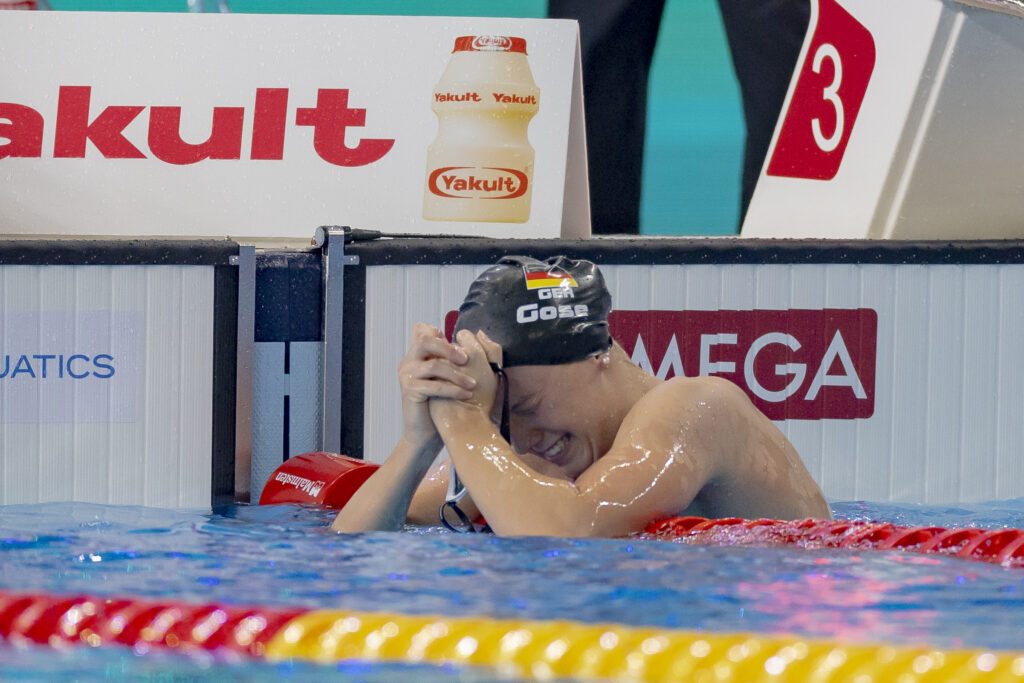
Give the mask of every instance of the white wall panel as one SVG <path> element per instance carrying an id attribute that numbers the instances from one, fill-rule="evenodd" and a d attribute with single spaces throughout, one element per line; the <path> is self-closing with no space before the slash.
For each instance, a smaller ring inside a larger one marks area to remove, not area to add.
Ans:
<path id="1" fill-rule="evenodd" d="M 146 364 L 148 369 L 144 397 L 146 427 L 143 454 L 159 448 L 164 448 L 170 457 L 158 459 L 155 463 L 146 462 L 143 472 L 144 500 L 148 501 L 158 497 L 169 487 L 178 488 L 178 462 L 181 456 L 180 412 L 181 406 L 177 396 L 167 396 L 166 388 L 180 384 L 180 364 L 164 362 L 165 359 L 180 358 L 182 354 L 182 293 L 180 284 L 173 271 L 153 269 L 146 273 L 146 325 Z M 162 315 L 151 315 L 156 306 L 163 306 Z"/>
<path id="2" fill-rule="evenodd" d="M 289 392 L 289 377 L 284 373 L 285 342 L 261 342 L 255 344 L 255 359 L 253 421 L 253 454 L 251 468 L 251 502 L 258 502 L 264 486 L 272 473 L 284 460 L 284 397 Z"/>
<path id="3" fill-rule="evenodd" d="M 928 266 L 912 265 L 896 268 L 895 307 L 894 315 L 889 324 L 894 330 L 892 358 L 894 370 L 891 380 L 890 392 L 893 396 L 892 413 L 898 413 L 900 419 L 892 425 L 893 432 L 892 447 L 888 452 L 892 474 L 892 500 L 923 502 L 926 498 L 927 417 L 929 392 L 928 379 L 929 313 Z M 876 403 L 876 419 L 889 420 L 885 413 L 880 412 Z"/>
<path id="4" fill-rule="evenodd" d="M 998 377 L 995 389 L 997 407 L 996 454 L 996 498 L 1008 498 L 1022 495 L 1020 490 L 1024 477 L 1024 383 L 1022 379 L 1024 364 L 1021 353 L 1024 342 L 1024 317 L 1021 296 L 1024 291 L 1024 268 L 1007 268 L 999 268 L 999 283 L 998 338 L 995 343 L 996 354 L 992 361 L 998 367 Z M 984 453 L 977 452 L 975 457 L 985 457 Z"/>
<path id="5" fill-rule="evenodd" d="M 637 293 L 641 298 L 646 293 L 647 307 L 656 310 L 677 310 L 685 307 L 686 293 L 686 281 L 680 277 L 680 272 L 673 268 L 664 268 L 657 270 L 648 269 L 642 276 L 637 278 L 639 285 Z M 613 294 L 613 302 L 619 301 L 622 297 L 616 296 L 613 289 L 609 289 Z M 633 278 L 627 275 L 625 282 Z M 646 292 L 642 287 L 646 284 Z"/>
<path id="6" fill-rule="evenodd" d="M 106 500 L 85 500 L 123 504 L 138 503 L 140 496 L 144 501 L 145 459 L 139 455 L 144 454 L 147 441 L 147 427 L 145 419 L 121 422 L 110 430 L 110 449 L 109 454 L 108 491 Z M 151 304 L 149 277 L 143 270 L 120 268 L 111 269 L 109 276 L 112 282 L 112 298 L 110 304 L 114 310 L 134 311 L 141 319 L 137 323 L 144 340 L 148 333 L 148 318 L 155 313 L 159 315 L 164 311 L 150 312 L 147 307 Z M 142 392 L 147 390 L 151 380 L 143 374 Z M 131 391 L 128 386 L 123 391 Z"/>
<path id="7" fill-rule="evenodd" d="M 37 500 L 69 500 L 73 494 L 75 467 L 75 450 L 73 425 L 64 425 L 54 428 L 37 430 L 39 452 L 51 454 L 49 458 L 40 458 L 38 462 L 39 486 L 36 492 Z M 61 308 L 62 302 L 74 299 L 76 287 L 76 273 L 70 269 L 60 269 L 55 271 L 43 270 L 37 273 L 38 279 L 33 278 L 38 285 L 36 304 L 41 311 L 49 311 Z M 35 339 L 38 349 L 47 348 L 51 339 L 75 338 L 77 317 L 66 316 L 54 319 L 39 318 L 38 334 Z M 40 404 L 50 403 L 75 397 L 67 391 L 59 391 L 56 385 L 41 383 L 37 385 Z M 103 334 L 109 344 L 109 334 Z"/>
<path id="8" fill-rule="evenodd" d="M 212 428 L 213 267 L 180 266 L 2 266 L 0 276 L 0 354 L 69 353 L 103 350 L 115 357 L 116 380 L 63 383 L 51 380 L 24 385 L 25 377 L 0 379 L 0 504 L 62 500 L 166 506 L 205 507 L 210 503 Z M 14 399 L 34 398 L 34 419 L 25 419 L 24 407 L 12 413 Z M 28 321 L 36 327 L 27 333 Z"/>
<path id="9" fill-rule="evenodd" d="M 255 344 L 253 426 L 253 451 L 251 467 L 251 503 L 258 502 L 265 484 L 273 472 L 287 457 L 319 450 L 321 439 L 321 408 L 322 342 L 293 342 L 288 343 L 288 373 L 285 364 L 286 342 L 260 342 Z M 288 401 L 287 436 L 285 432 L 285 397 Z"/>
<path id="10" fill-rule="evenodd" d="M 181 338 L 177 380 L 179 412 L 178 506 L 208 506 L 212 487 L 212 397 L 214 317 L 213 312 L 213 268 L 208 268 L 209 278 L 178 276 L 178 284 L 182 297 Z M 158 488 L 154 499 L 165 495 Z"/>
<path id="11" fill-rule="evenodd" d="M 749 265 L 735 265 L 729 267 L 728 271 L 719 272 L 721 297 L 715 308 L 730 310 L 753 310 L 756 293 L 756 272 L 757 266 Z"/>
<path id="12" fill-rule="evenodd" d="M 39 449 L 39 428 L 34 425 L 20 424 L 4 424 L 0 447 L 3 451 L 2 492 L 4 502 L 13 503 L 36 502 L 40 496 Z M 1 268 L 0 273 L 0 293 L 3 309 L 0 324 L 4 333 L 3 351 L 13 346 L 7 339 L 14 326 L 24 326 L 24 320 L 19 318 L 19 313 L 37 304 L 41 273 L 34 269 Z M 0 406 L 5 414 L 14 408 L 14 403 L 31 397 L 32 390 L 25 390 L 22 396 L 15 397 L 8 381 L 0 385 Z M 38 330 L 25 330 L 25 339 L 30 344 L 38 344 Z M 13 453 L 19 453 L 19 457 L 13 457 Z"/>
<path id="13" fill-rule="evenodd" d="M 855 464 L 854 498 L 867 498 L 866 492 L 884 492 L 885 500 L 892 497 L 893 474 L 889 454 L 892 450 L 893 427 L 892 420 L 868 420 L 856 420 L 857 440 L 857 457 L 849 459 Z M 861 273 L 859 298 L 856 305 L 860 305 L 860 301 L 869 301 L 878 314 L 878 324 L 876 354 L 876 378 L 894 377 L 893 353 L 895 329 L 894 322 L 896 269 L 890 266 L 865 265 L 859 268 Z M 880 382 L 876 384 L 875 401 L 875 415 L 890 415 L 893 409 L 892 382 Z"/>
<path id="14" fill-rule="evenodd" d="M 999 336 L 999 271 L 994 268 L 972 268 L 964 271 L 964 308 L 962 360 L 962 382 L 960 395 L 959 416 L 972 415 L 971 419 L 962 420 L 959 449 L 959 498 L 969 495 L 990 500 L 996 498 L 996 450 L 998 399 L 995 389 L 998 381 L 1000 360 L 997 340 Z M 1018 444 L 1019 454 L 1024 444 Z M 1008 360 L 1016 362 L 1012 355 Z"/>
<path id="15" fill-rule="evenodd" d="M 289 379 L 289 457 L 318 449 L 321 430 L 321 410 L 322 394 L 320 390 L 320 382 L 322 362 L 322 344 L 318 342 L 290 342 Z"/>
<path id="16" fill-rule="evenodd" d="M 678 267 L 673 267 L 684 274 L 686 286 L 686 310 L 715 310 L 721 308 L 722 284 L 722 271 L 720 267 L 708 265 L 699 265 L 684 268 Z M 635 308 L 640 309 L 646 308 L 641 301 Z M 616 300 L 615 305 L 619 305 Z"/>
<path id="17" fill-rule="evenodd" d="M 774 265 L 758 267 L 755 271 L 755 286 L 753 307 L 760 309 L 770 309 L 778 307 L 780 301 L 789 301 L 792 284 L 792 269 L 787 266 Z"/>
<path id="18" fill-rule="evenodd" d="M 72 475 L 70 491 L 54 491 L 52 496 L 42 495 L 40 500 L 76 500 L 102 502 L 116 500 L 112 495 L 112 474 L 120 463 L 114 461 L 126 459 L 113 447 L 116 437 L 105 424 L 79 423 L 59 427 L 61 431 L 70 433 Z M 72 291 L 64 293 L 64 298 L 52 300 L 50 308 L 60 308 L 68 301 L 73 301 L 75 310 L 86 311 L 102 306 L 112 310 L 143 310 L 132 301 L 125 300 L 127 295 L 137 300 L 141 292 L 138 287 L 122 281 L 128 274 L 106 268 L 78 268 L 51 269 L 55 278 L 64 277 Z M 76 387 L 75 403 L 88 400 L 87 392 Z M 105 338 L 113 344 L 115 337 L 112 330 Z M 128 423 L 118 423 L 119 430 L 125 429 Z M 120 387 L 111 387 L 111 392 L 116 392 Z M 48 269 L 38 269 L 42 273 Z"/>
<path id="19" fill-rule="evenodd" d="M 609 266 L 602 267 L 617 310 L 873 309 L 877 313 L 874 412 L 869 419 L 786 420 L 778 423 L 797 448 L 829 498 L 939 502 L 971 501 L 1024 495 L 1024 364 L 1018 359 L 1024 332 L 1024 308 L 1018 303 L 1024 288 L 1024 266 L 1016 265 L 745 265 Z M 395 367 L 405 348 L 411 323 L 420 320 L 440 325 L 446 312 L 457 307 L 471 280 L 484 266 L 393 266 L 368 268 L 365 421 L 368 458 L 380 462 L 398 437 L 400 408 Z"/>
<path id="20" fill-rule="evenodd" d="M 963 267 L 938 265 L 928 267 L 928 332 L 926 339 L 928 364 L 926 377 L 928 381 L 925 448 L 926 452 L 926 469 L 923 474 L 926 485 L 925 502 L 955 500 L 959 493 L 961 421 L 964 328 L 967 322 L 964 317 L 963 294 Z"/>

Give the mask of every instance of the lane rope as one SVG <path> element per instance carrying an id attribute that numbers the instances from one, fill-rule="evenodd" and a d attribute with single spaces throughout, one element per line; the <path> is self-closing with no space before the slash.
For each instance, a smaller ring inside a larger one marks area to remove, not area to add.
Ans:
<path id="1" fill-rule="evenodd" d="M 897 549 L 925 553 L 936 553 L 995 563 L 1010 567 L 1024 566 L 1024 530 L 1014 529 L 987 530 L 971 528 L 952 529 L 930 526 L 912 527 L 881 523 L 822 520 L 783 521 L 770 519 L 750 520 L 731 518 L 713 520 L 701 517 L 677 517 L 652 523 L 645 531 L 650 536 L 665 539 L 684 539 L 688 542 L 721 545 L 794 545 L 809 548 Z M 260 504 L 299 503 L 341 508 L 379 466 L 344 456 L 323 452 L 311 452 L 292 457 L 277 468 L 263 490 Z"/>
<path id="2" fill-rule="evenodd" d="M 142 653 L 150 649 L 187 651 L 196 648 L 273 661 L 299 659 L 328 664 L 351 659 L 404 663 L 447 664 L 487 667 L 505 675 L 541 680 L 562 677 L 660 683 L 681 680 L 732 683 L 795 681 L 874 683 L 1024 681 L 1024 653 L 971 650 L 947 650 L 891 645 L 842 644 L 830 641 L 738 633 L 708 633 L 567 621 L 515 620 L 334 611 L 272 609 L 117 598 L 0 593 L 0 638 L 13 643 L 26 642 L 57 647 L 77 644 L 95 647 L 123 645 Z"/>
<path id="3" fill-rule="evenodd" d="M 1024 567 L 1024 529 L 1010 529 L 948 528 L 933 526 L 903 526 L 886 523 L 810 519 L 791 521 L 766 519 L 750 520 L 739 518 L 708 519 L 701 517 L 675 517 L 654 522 L 646 528 L 644 534 L 661 539 L 680 539 L 692 543 L 714 545 L 792 545 L 810 549 L 835 548 L 882 550 L 899 550 L 919 553 L 948 555 L 964 559 L 994 563 L 1006 567 Z"/>

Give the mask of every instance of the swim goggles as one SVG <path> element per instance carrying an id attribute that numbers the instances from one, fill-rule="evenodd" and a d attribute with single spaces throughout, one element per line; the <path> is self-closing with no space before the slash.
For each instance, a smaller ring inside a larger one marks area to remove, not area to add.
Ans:
<path id="1" fill-rule="evenodd" d="M 457 504 L 467 495 L 468 491 L 461 481 L 453 465 L 451 466 L 446 499 L 439 509 L 440 520 L 443 526 L 451 531 L 459 533 L 490 532 L 489 526 L 474 523 Z M 500 432 L 505 441 L 510 443 L 509 386 L 508 380 L 503 369 L 495 363 L 490 363 L 490 367 L 497 377 L 498 382 L 502 395 L 502 402 L 500 422 Z"/>

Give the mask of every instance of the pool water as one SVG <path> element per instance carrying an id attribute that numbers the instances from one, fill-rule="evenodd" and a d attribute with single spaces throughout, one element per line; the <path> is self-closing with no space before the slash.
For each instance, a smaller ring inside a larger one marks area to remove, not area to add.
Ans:
<path id="1" fill-rule="evenodd" d="M 183 601 L 530 619 L 563 619 L 726 632 L 739 631 L 838 639 L 848 642 L 925 644 L 935 646 L 1024 650 L 1024 571 L 952 558 L 895 552 L 708 547 L 653 540 L 510 538 L 419 529 L 402 533 L 336 534 L 328 530 L 331 513 L 292 506 L 259 507 L 235 506 L 209 513 L 84 504 L 0 505 L 0 586 L 1 590 L 170 598 Z M 335 666 L 228 661 L 222 656 L 151 653 L 142 658 L 123 648 L 53 650 L 0 644 L 0 678 L 7 680 L 310 680 L 377 681 L 496 681 L 492 673 L 463 667 L 345 663 Z M 969 506 L 948 507 L 855 503 L 834 503 L 836 517 L 946 526 L 1024 527 L 1024 499 Z"/>

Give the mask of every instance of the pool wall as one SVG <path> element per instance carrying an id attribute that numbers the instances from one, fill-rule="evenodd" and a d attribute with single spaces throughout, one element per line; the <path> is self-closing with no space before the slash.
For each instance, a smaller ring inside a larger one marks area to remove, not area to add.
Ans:
<path id="1" fill-rule="evenodd" d="M 91 502 L 176 507 L 201 507 L 233 496 L 232 466 L 234 462 L 237 301 L 239 244 L 226 240 L 78 240 L 0 239 L 0 504 L 74 500 Z"/>
<path id="2" fill-rule="evenodd" d="M 379 462 L 397 439 L 399 397 L 393 371 L 407 343 L 408 331 L 417 320 L 440 325 L 456 309 L 474 276 L 503 253 L 517 252 L 540 256 L 564 252 L 600 262 L 613 295 L 612 332 L 634 358 L 661 376 L 719 374 L 737 382 L 791 439 L 829 498 L 948 503 L 1024 496 L 1024 460 L 1019 455 L 1024 436 L 1024 366 L 1018 358 L 1024 315 L 1016 300 L 1024 285 L 1020 243 L 924 243 L 658 240 L 575 243 L 425 241 L 352 244 L 365 276 L 365 290 L 346 297 L 345 330 L 366 329 L 359 353 L 346 354 L 346 387 L 363 375 L 363 389 L 347 388 L 346 396 L 365 396 L 364 405 L 344 404 L 346 432 L 365 436 L 346 442 L 345 449 Z"/>
<path id="3" fill-rule="evenodd" d="M 380 462 L 397 436 L 399 397 L 393 372 L 416 320 L 448 327 L 472 277 L 506 253 L 587 257 L 602 265 L 614 298 L 612 332 L 636 361 L 660 376 L 715 374 L 734 380 L 789 436 L 830 498 L 953 503 L 1024 496 L 1024 368 L 1017 349 L 1024 334 L 1024 311 L 1017 303 L 1024 286 L 1024 242 L 841 242 L 786 240 L 602 239 L 583 241 L 440 238 L 373 239 L 373 235 L 321 230 L 319 247 L 255 248 L 228 241 L 0 241 L 0 504 L 63 500 L 200 508 L 220 501 L 257 499 L 268 474 L 287 457 L 323 447 Z M 55 377 L 52 357 L 48 379 L 40 376 L 46 354 L 80 355 L 97 365 L 88 378 Z M 117 378 L 103 376 L 107 354 L 117 357 Z"/>

